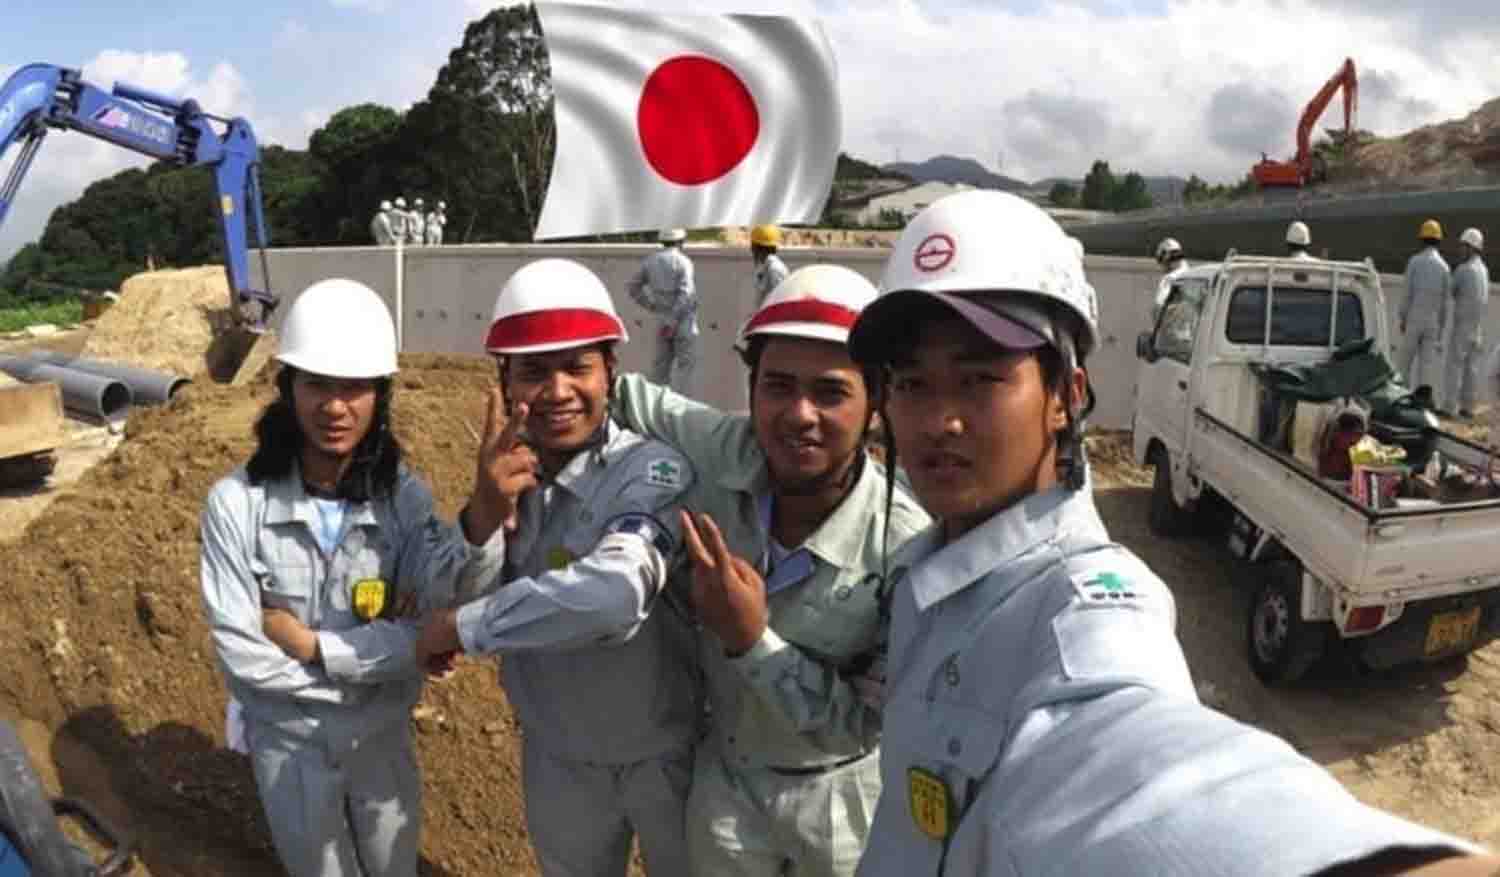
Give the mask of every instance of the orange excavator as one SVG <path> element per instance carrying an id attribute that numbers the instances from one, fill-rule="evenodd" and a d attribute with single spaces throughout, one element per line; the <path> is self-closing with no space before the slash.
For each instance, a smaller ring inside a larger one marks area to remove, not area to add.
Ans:
<path id="1" fill-rule="evenodd" d="M 1251 175 L 1260 188 L 1297 188 L 1324 181 L 1327 176 L 1327 167 L 1321 157 L 1313 154 L 1310 141 L 1312 130 L 1340 87 L 1344 93 L 1344 128 L 1346 141 L 1353 135 L 1358 91 L 1355 64 L 1351 58 L 1346 58 L 1342 66 L 1323 86 L 1304 109 L 1297 128 L 1297 153 L 1291 161 L 1285 162 L 1273 160 L 1262 154 L 1262 160 L 1252 167 Z"/>

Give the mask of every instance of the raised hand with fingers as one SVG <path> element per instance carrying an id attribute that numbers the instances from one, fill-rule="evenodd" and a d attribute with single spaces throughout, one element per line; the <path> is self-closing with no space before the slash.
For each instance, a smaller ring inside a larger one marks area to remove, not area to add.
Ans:
<path id="1" fill-rule="evenodd" d="M 737 656 L 746 652 L 761 639 L 768 622 L 765 582 L 754 565 L 730 551 L 718 526 L 708 514 L 694 515 L 684 509 L 682 516 L 684 541 L 693 567 L 692 599 L 697 612 L 703 623 L 718 636 L 729 656 Z"/>
<path id="2" fill-rule="evenodd" d="M 538 458 L 519 434 L 529 412 L 529 403 L 519 401 L 508 419 L 504 416 L 501 392 L 497 386 L 490 389 L 485 430 L 479 446 L 474 490 L 464 517 L 465 531 L 471 541 L 481 545 L 502 525 L 509 530 L 515 530 L 520 497 L 537 485 Z"/>

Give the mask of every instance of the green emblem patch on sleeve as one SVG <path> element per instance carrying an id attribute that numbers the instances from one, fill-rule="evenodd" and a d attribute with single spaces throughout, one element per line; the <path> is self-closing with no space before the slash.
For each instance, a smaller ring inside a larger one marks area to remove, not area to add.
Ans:
<path id="1" fill-rule="evenodd" d="M 647 469 L 647 484 L 654 486 L 668 488 L 680 487 L 683 482 L 682 468 L 680 464 L 669 459 L 658 459 L 650 464 Z"/>
<path id="2" fill-rule="evenodd" d="M 1102 603 L 1130 601 L 1145 596 L 1134 590 L 1130 581 L 1117 572 L 1090 572 L 1073 578 L 1083 598 L 1090 603 Z"/>

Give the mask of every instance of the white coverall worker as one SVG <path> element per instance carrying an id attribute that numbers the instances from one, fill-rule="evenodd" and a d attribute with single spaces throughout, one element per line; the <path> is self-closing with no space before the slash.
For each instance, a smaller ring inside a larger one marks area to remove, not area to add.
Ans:
<path id="1" fill-rule="evenodd" d="M 398 245 L 404 245 L 409 242 L 409 212 L 406 208 L 406 203 L 404 197 L 397 197 L 394 207 L 390 214 L 390 223 L 394 242 Z"/>
<path id="2" fill-rule="evenodd" d="M 389 200 L 381 203 L 379 211 L 372 217 L 370 229 L 373 241 L 379 246 L 388 246 L 394 242 L 390 214 L 392 206 Z"/>
<path id="3" fill-rule="evenodd" d="M 424 199 L 418 197 L 414 202 L 413 208 L 408 214 L 408 225 L 407 232 L 409 245 L 423 245 L 426 241 L 426 213 L 424 209 Z"/>
<path id="4" fill-rule="evenodd" d="M 1472 417 L 1480 389 L 1484 381 L 1483 371 L 1485 355 L 1483 325 L 1488 313 L 1489 291 L 1489 272 L 1481 254 L 1483 239 L 1477 229 L 1467 229 L 1464 234 L 1470 255 L 1452 272 L 1453 313 L 1447 397 L 1449 406 L 1456 406 L 1461 417 Z"/>
<path id="5" fill-rule="evenodd" d="M 606 415 L 597 444 L 580 451 L 549 480 L 520 497 L 516 532 L 501 535 L 506 553 L 504 578 L 486 595 L 461 607 L 456 620 L 465 653 L 501 653 L 501 680 L 523 730 L 523 779 L 528 833 L 544 877 L 625 877 L 634 836 L 652 877 L 689 877 L 683 822 L 695 745 L 702 732 L 702 699 L 691 626 L 664 592 L 680 548 L 680 505 L 696 479 L 687 459 L 665 445 L 612 425 Z M 627 337 L 602 283 L 581 264 L 549 258 L 522 267 L 501 292 L 486 348 L 495 354 L 562 349 Z M 605 335 L 579 336 L 589 326 L 561 326 L 532 318 L 551 309 L 592 310 L 611 327 Z"/>
<path id="6" fill-rule="evenodd" d="M 726 414 L 631 374 L 616 379 L 614 413 L 627 424 L 680 449 L 694 464 L 702 479 L 687 505 L 712 516 L 732 553 L 754 562 L 765 578 L 769 613 L 763 638 L 744 655 L 731 658 L 712 631 L 701 632 L 701 651 L 711 708 L 709 739 L 699 748 L 688 812 L 688 840 L 694 874 L 739 877 L 851 875 L 866 842 L 879 790 L 877 759 L 880 720 L 850 679 L 871 659 L 884 636 L 881 603 L 886 528 L 885 469 L 868 456 L 848 496 L 802 544 L 789 549 L 774 544 L 770 534 L 775 495 L 767 463 L 749 417 Z M 842 324 L 815 326 L 816 319 L 776 308 L 787 304 L 773 297 L 747 324 L 747 331 L 809 337 L 809 329 L 827 340 L 842 340 L 857 308 L 873 296 L 873 288 L 854 272 L 832 266 L 810 266 L 792 274 L 776 293 L 790 300 L 802 297 L 792 286 L 803 272 L 826 267 L 851 275 L 870 290 L 861 300 L 832 304 L 849 312 Z M 899 487 L 889 514 L 889 545 L 894 549 L 927 524 L 928 518 Z"/>
<path id="7" fill-rule="evenodd" d="M 425 244 L 430 245 L 441 245 L 443 237 L 443 226 L 446 220 L 441 212 L 435 210 L 427 213 L 425 224 Z"/>
<path id="8" fill-rule="evenodd" d="M 1076 484 L 1069 479 L 1019 500 L 945 545 L 941 522 L 911 541 L 891 563 L 896 578 L 884 699 L 883 792 L 860 877 L 1116 874 L 1273 876 L 1310 873 L 1394 846 L 1475 849 L 1461 840 L 1411 824 L 1358 802 L 1321 768 L 1276 738 L 1200 705 L 1175 633 L 1175 608 L 1169 588 L 1130 551 L 1112 542 L 1096 511 L 1086 468 Z M 1006 347 L 972 290 L 1000 289 L 1046 307 L 1071 311 L 1083 329 L 1075 336 L 1053 317 L 1044 343 L 1076 343 L 1079 364 L 1098 341 L 1096 306 L 1081 272 L 1070 270 L 1060 228 L 1037 207 L 1004 192 L 948 195 L 914 218 L 892 250 L 879 301 L 867 308 L 851 334 L 851 351 L 862 364 L 890 362 L 913 300 L 943 295 L 968 307 L 954 312 Z M 956 256 L 948 272 L 934 275 L 909 266 L 921 240 L 937 232 L 950 236 Z"/>
<path id="9" fill-rule="evenodd" d="M 1397 367 L 1412 389 L 1425 385 L 1431 385 L 1438 407 L 1443 408 L 1450 401 L 1441 398 L 1444 389 L 1443 358 L 1443 341 L 1452 305 L 1450 269 L 1440 253 L 1437 244 L 1431 243 L 1410 258 L 1405 271 L 1406 295 L 1402 303 L 1399 318 L 1400 327 L 1404 335 L 1404 344 Z"/>
<path id="10" fill-rule="evenodd" d="M 641 307 L 661 317 L 651 375 L 655 381 L 688 396 L 694 392 L 693 373 L 697 364 L 698 320 L 698 299 L 695 287 L 693 263 L 680 247 L 680 229 L 662 231 L 663 247 L 645 258 L 626 286 L 627 294 Z"/>
<path id="11" fill-rule="evenodd" d="M 352 593 L 357 583 L 383 582 L 385 607 L 413 594 L 422 610 L 445 607 L 456 591 L 474 588 L 500 573 L 499 546 L 470 547 L 457 527 L 436 518 L 429 487 L 404 468 L 394 493 L 364 502 L 311 498 L 304 490 L 298 466 L 290 475 L 253 485 L 243 467 L 214 484 L 201 517 L 201 587 L 217 659 L 244 724 L 253 769 L 276 851 L 288 873 L 296 877 L 404 877 L 415 874 L 421 827 L 421 784 L 409 729 L 409 714 L 419 697 L 425 676 L 413 650 L 421 627 L 415 620 L 362 619 L 355 611 Z M 334 280 L 310 286 L 294 303 L 286 318 L 278 360 L 310 371 L 342 377 L 389 375 L 396 371 L 394 329 L 384 305 L 366 287 L 353 297 Z M 318 634 L 320 661 L 307 665 L 291 658 L 262 632 L 263 608 L 285 608 Z"/>

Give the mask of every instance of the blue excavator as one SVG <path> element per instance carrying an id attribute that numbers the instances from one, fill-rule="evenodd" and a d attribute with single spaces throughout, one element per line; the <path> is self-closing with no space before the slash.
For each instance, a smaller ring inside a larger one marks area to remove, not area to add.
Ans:
<path id="1" fill-rule="evenodd" d="M 254 230 L 254 242 L 262 258 L 262 276 L 269 278 L 263 250 L 267 239 L 258 174 L 259 152 L 252 126 L 243 118 L 225 118 L 205 113 L 195 100 L 175 98 L 119 82 L 110 93 L 83 81 L 80 70 L 39 63 L 24 66 L 11 75 L 0 90 L 0 161 L 15 144 L 20 149 L 0 190 L 0 227 L 32 162 L 52 128 L 79 132 L 153 158 L 185 166 L 205 166 L 213 169 L 217 186 L 217 206 L 223 237 L 224 257 L 235 327 L 257 334 L 263 331 L 278 302 L 273 293 L 253 288 L 249 271 L 249 231 Z"/>

